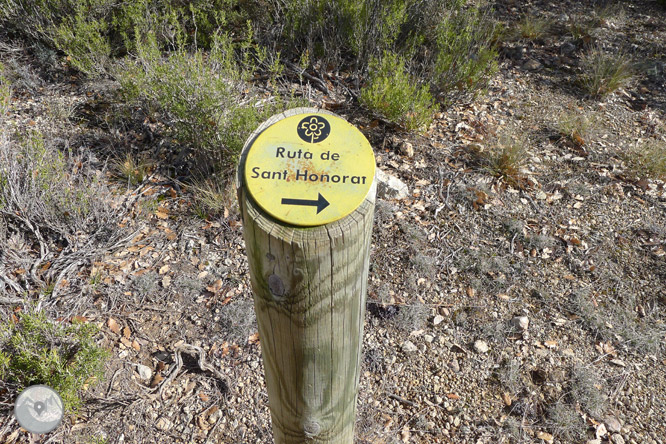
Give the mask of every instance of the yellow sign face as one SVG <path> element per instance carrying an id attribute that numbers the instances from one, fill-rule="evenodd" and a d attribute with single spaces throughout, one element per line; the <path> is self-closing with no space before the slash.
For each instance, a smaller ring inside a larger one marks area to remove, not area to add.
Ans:
<path id="1" fill-rule="evenodd" d="M 375 161 L 373 150 L 365 137 L 359 130 L 343 119 L 334 115 L 313 113 L 290 116 L 270 126 L 259 135 L 248 150 L 244 171 L 245 181 L 250 194 L 261 208 L 280 221 L 299 226 L 314 226 L 326 224 L 342 218 L 354 211 L 365 200 L 374 179 Z"/>

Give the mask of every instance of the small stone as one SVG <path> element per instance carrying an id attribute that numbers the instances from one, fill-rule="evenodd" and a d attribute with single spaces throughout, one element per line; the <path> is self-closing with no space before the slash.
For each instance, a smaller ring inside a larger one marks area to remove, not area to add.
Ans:
<path id="1" fill-rule="evenodd" d="M 435 326 L 438 325 L 443 322 L 445 318 L 441 315 L 436 315 L 433 320 L 433 323 Z"/>
<path id="2" fill-rule="evenodd" d="M 511 320 L 512 325 L 516 328 L 524 331 L 528 329 L 529 325 L 529 318 L 526 316 L 516 316 Z"/>
<path id="3" fill-rule="evenodd" d="M 560 47 L 560 52 L 564 55 L 570 55 L 576 50 L 576 46 L 570 42 L 564 42 Z"/>
<path id="4" fill-rule="evenodd" d="M 424 336 L 424 340 L 429 343 L 432 343 L 434 340 L 434 336 L 427 334 L 425 335 Z"/>
<path id="5" fill-rule="evenodd" d="M 625 444 L 625 440 L 624 439 L 620 434 L 616 433 L 612 435 L 610 441 L 614 444 Z"/>
<path id="6" fill-rule="evenodd" d="M 542 440 L 548 443 L 552 443 L 554 440 L 553 434 L 552 436 L 551 434 L 544 432 L 538 432 L 537 434 L 537 438 Z"/>
<path id="7" fill-rule="evenodd" d="M 152 371 L 150 367 L 140 364 L 137 365 L 137 370 L 141 379 L 145 380 L 149 380 L 152 376 Z"/>
<path id="8" fill-rule="evenodd" d="M 415 344 L 410 341 L 405 341 L 402 345 L 401 347 L 404 353 L 412 353 L 417 351 L 418 349 Z"/>
<path id="9" fill-rule="evenodd" d="M 389 174 L 378 168 L 376 171 L 377 189 L 377 196 L 382 199 L 406 199 L 409 195 L 409 191 L 407 185 L 395 176 Z"/>
<path id="10" fill-rule="evenodd" d="M 474 348 L 477 353 L 482 353 L 480 354 L 486 353 L 489 351 L 489 347 L 487 343 L 486 342 L 481 340 L 477 340 L 474 344 Z"/>
<path id="11" fill-rule="evenodd" d="M 622 424 L 616 417 L 612 416 L 607 416 L 609 417 L 606 417 L 604 422 L 605 422 L 607 430 L 612 433 L 617 433 L 621 432 Z"/>
<path id="12" fill-rule="evenodd" d="M 601 440 L 599 439 L 594 439 L 586 441 L 586 444 L 601 444 Z"/>
<path id="13" fill-rule="evenodd" d="M 569 20 L 569 16 L 565 13 L 563 13 L 558 16 L 558 20 L 561 22 L 568 22 Z"/>
<path id="14" fill-rule="evenodd" d="M 533 59 L 529 59 L 523 64 L 523 68 L 531 71 L 535 71 L 540 69 L 542 68 L 542 64 L 537 61 Z"/>
<path id="15" fill-rule="evenodd" d="M 449 365 L 452 370 L 456 373 L 458 373 L 460 370 L 460 366 L 458 361 L 457 358 L 454 358 Z"/>
<path id="16" fill-rule="evenodd" d="M 172 428 L 172 424 L 170 420 L 166 417 L 162 417 L 157 420 L 156 425 L 157 428 L 164 431 L 168 430 Z"/>

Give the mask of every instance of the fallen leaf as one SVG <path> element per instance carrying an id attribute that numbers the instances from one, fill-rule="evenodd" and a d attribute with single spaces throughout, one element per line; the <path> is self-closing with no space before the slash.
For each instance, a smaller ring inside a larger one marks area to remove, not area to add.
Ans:
<path id="1" fill-rule="evenodd" d="M 133 340 L 131 344 L 131 346 L 134 350 L 139 351 L 140 351 L 141 347 L 139 343 L 135 340 Z"/>
<path id="2" fill-rule="evenodd" d="M 201 400 L 201 401 L 206 402 L 211 398 L 206 394 L 202 392 L 201 391 L 198 395 Z"/>
<path id="3" fill-rule="evenodd" d="M 169 264 L 162 266 L 158 271 L 159 274 L 162 275 L 168 272 L 169 270 Z"/>
<path id="4" fill-rule="evenodd" d="M 131 330 L 128 325 L 123 328 L 123 336 L 128 339 L 130 339 L 129 338 L 131 334 Z"/>
<path id="5" fill-rule="evenodd" d="M 151 388 L 154 388 L 158 386 L 165 378 L 161 375 L 159 373 L 155 373 L 155 374 L 152 379 L 150 385 Z"/>
<path id="6" fill-rule="evenodd" d="M 506 406 L 511 406 L 512 402 L 512 400 L 510 394 L 506 392 L 505 392 L 503 393 L 502 394 L 502 398 Z"/>
<path id="7" fill-rule="evenodd" d="M 259 333 L 257 332 L 249 336 L 248 341 L 251 344 L 255 344 L 259 343 L 260 339 L 259 338 Z"/>
<path id="8" fill-rule="evenodd" d="M 109 318 L 107 324 L 108 328 L 113 332 L 116 334 L 120 334 L 120 326 L 115 319 L 111 318 Z"/>
<path id="9" fill-rule="evenodd" d="M 162 280 L 162 286 L 165 288 L 169 287 L 171 282 L 171 277 L 169 276 L 165 276 Z"/>
<path id="10" fill-rule="evenodd" d="M 447 393 L 447 398 L 451 399 L 456 400 L 460 399 L 460 395 L 459 395 L 455 393 L 449 393 L 448 395 Z"/>

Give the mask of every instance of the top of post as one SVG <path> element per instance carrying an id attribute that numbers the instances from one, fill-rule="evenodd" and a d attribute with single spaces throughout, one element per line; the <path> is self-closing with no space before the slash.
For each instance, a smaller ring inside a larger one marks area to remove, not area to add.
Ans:
<path id="1" fill-rule="evenodd" d="M 324 225 L 338 220 L 350 214 L 364 201 L 372 186 L 375 172 L 375 160 L 373 151 L 368 141 L 360 131 L 345 120 L 333 114 L 311 109 L 301 109 L 294 113 L 286 113 L 278 120 L 262 129 L 246 149 L 245 160 L 241 165 L 244 184 L 252 198 L 269 215 L 287 224 L 304 227 Z"/>

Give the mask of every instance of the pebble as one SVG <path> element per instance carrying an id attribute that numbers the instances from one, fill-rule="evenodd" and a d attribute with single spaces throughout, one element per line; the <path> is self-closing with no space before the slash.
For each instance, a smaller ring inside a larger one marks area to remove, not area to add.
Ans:
<path id="1" fill-rule="evenodd" d="M 614 444 L 625 444 L 625 441 L 623 437 L 619 434 L 616 433 L 611 436 L 611 442 Z"/>
<path id="2" fill-rule="evenodd" d="M 511 322 L 514 327 L 523 330 L 527 330 L 529 326 L 529 318 L 526 316 L 517 316 L 513 318 Z"/>
<path id="3" fill-rule="evenodd" d="M 460 366 L 458 361 L 457 358 L 454 358 L 449 365 L 452 370 L 456 373 L 458 373 L 460 370 Z"/>
<path id="4" fill-rule="evenodd" d="M 402 345 L 401 347 L 404 353 L 412 353 L 417 351 L 418 349 L 415 344 L 410 341 L 405 341 Z"/>
<path id="5" fill-rule="evenodd" d="M 523 64 L 523 68 L 532 71 L 538 70 L 542 68 L 542 64 L 537 61 L 533 59 L 529 59 Z"/>
<path id="6" fill-rule="evenodd" d="M 474 348 L 477 353 L 486 353 L 489 351 L 489 347 L 487 343 L 486 342 L 481 340 L 477 340 L 474 344 Z"/>
<path id="7" fill-rule="evenodd" d="M 156 427 L 161 430 L 165 431 L 170 429 L 172 428 L 172 424 L 170 420 L 169 419 L 165 417 L 160 417 L 156 423 Z"/>
<path id="8" fill-rule="evenodd" d="M 442 323 L 444 320 L 445 319 L 444 316 L 440 315 L 436 315 L 433 320 L 433 324 L 436 326 Z"/>
<path id="9" fill-rule="evenodd" d="M 145 380 L 149 380 L 152 376 L 152 372 L 151 368 L 147 366 L 142 364 L 138 364 L 137 366 L 137 370 L 141 379 Z"/>
<path id="10" fill-rule="evenodd" d="M 609 416 L 605 418 L 605 423 L 608 431 L 612 433 L 618 433 L 620 432 L 622 428 L 622 424 L 621 423 L 616 417 L 612 416 Z"/>

